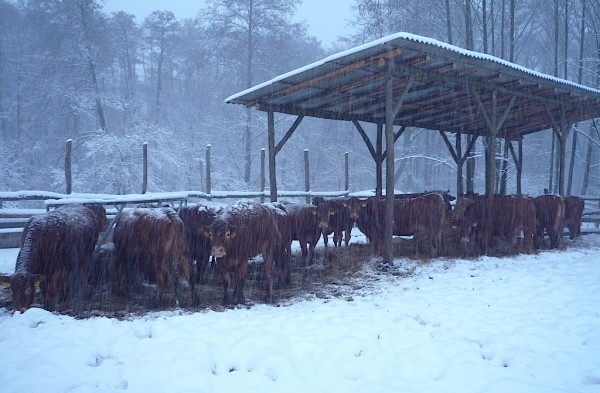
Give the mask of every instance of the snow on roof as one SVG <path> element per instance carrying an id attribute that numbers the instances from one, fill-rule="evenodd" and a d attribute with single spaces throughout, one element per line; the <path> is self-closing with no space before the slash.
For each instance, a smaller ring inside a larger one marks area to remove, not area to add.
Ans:
<path id="1" fill-rule="evenodd" d="M 381 38 L 329 56 L 323 59 L 283 74 L 272 79 L 227 97 L 224 102 L 228 103 L 243 96 L 274 84 L 275 83 L 318 67 L 330 62 L 365 50 L 377 46 L 386 44 L 392 41 L 407 40 L 441 48 L 468 57 L 480 59 L 500 64 L 502 65 L 527 74 L 554 82 L 585 90 L 596 94 L 600 94 L 600 90 L 596 89 L 542 73 L 519 65 L 494 56 L 461 48 L 435 39 L 404 32 L 399 32 Z"/>

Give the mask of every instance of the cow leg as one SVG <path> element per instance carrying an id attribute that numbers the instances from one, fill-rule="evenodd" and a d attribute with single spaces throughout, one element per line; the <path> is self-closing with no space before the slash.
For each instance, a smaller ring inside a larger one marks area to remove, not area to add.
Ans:
<path id="1" fill-rule="evenodd" d="M 342 242 L 342 231 L 340 230 L 336 230 L 333 235 L 334 245 L 336 247 L 340 247 Z"/>
<path id="2" fill-rule="evenodd" d="M 300 242 L 301 254 L 302 254 L 303 262 L 303 266 L 306 266 L 307 264 L 307 257 L 308 253 L 307 242 L 305 239 L 302 239 L 298 242 Z"/>
<path id="3" fill-rule="evenodd" d="M 315 251 L 316 243 L 316 241 L 312 242 L 311 241 L 308 245 L 308 265 L 312 265 L 313 263 Z"/>
<path id="4" fill-rule="evenodd" d="M 235 281 L 233 293 L 233 300 L 235 304 L 245 304 L 244 288 L 245 280 L 248 264 L 247 259 L 243 259 L 239 261 L 238 260 L 235 277 Z"/>
<path id="5" fill-rule="evenodd" d="M 229 293 L 231 285 L 231 275 L 229 269 L 229 261 L 227 257 L 223 257 L 218 260 L 218 264 L 220 270 L 223 288 L 223 305 L 226 306 L 230 304 L 231 300 Z"/>
<path id="6" fill-rule="evenodd" d="M 263 259 L 265 264 L 266 282 L 267 282 L 266 289 L 266 297 L 265 301 L 268 303 L 273 303 L 273 293 L 274 271 L 275 271 L 274 266 L 274 251 L 272 246 L 269 246 L 263 253 Z"/>
<path id="7" fill-rule="evenodd" d="M 65 284 L 65 280 L 68 278 L 63 274 L 55 273 L 48 279 L 42 281 L 40 285 L 42 292 L 44 304 L 44 308 L 48 311 L 55 311 L 59 296 L 62 291 Z"/>
<path id="8" fill-rule="evenodd" d="M 328 247 L 328 234 L 324 231 L 322 231 L 322 235 L 325 248 L 326 247 Z"/>

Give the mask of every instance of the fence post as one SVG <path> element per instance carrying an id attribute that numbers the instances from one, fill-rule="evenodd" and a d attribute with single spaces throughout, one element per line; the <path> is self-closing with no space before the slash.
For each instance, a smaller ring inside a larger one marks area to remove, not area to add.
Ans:
<path id="1" fill-rule="evenodd" d="M 148 155 L 147 142 L 143 142 L 143 177 L 142 190 L 142 194 L 144 194 L 147 192 L 148 176 Z"/>
<path id="2" fill-rule="evenodd" d="M 305 182 L 305 191 L 308 192 L 310 191 L 310 183 L 309 176 L 310 178 L 309 167 L 309 150 L 305 148 L 304 153 L 304 162 Z M 306 197 L 306 203 L 309 204 L 310 202 L 310 197 L 308 194 Z"/>
<path id="3" fill-rule="evenodd" d="M 206 165 L 206 192 L 207 194 L 211 194 L 211 165 L 210 156 L 211 144 L 207 144 L 206 147 Z M 208 197 L 209 201 L 212 198 Z"/>
<path id="4" fill-rule="evenodd" d="M 266 174 L 265 164 L 266 158 L 266 149 L 262 147 L 260 155 L 260 190 L 262 194 L 260 198 L 261 203 L 264 203 L 265 199 L 264 190 L 265 192 Z"/>
<path id="5" fill-rule="evenodd" d="M 349 153 L 347 152 L 345 152 L 344 157 L 345 161 L 345 165 L 344 169 L 345 173 L 344 177 L 345 181 L 345 186 L 344 190 L 347 191 L 349 190 Z"/>
<path id="6" fill-rule="evenodd" d="M 66 143 L 65 171 L 66 191 L 67 195 L 72 193 L 72 139 L 68 139 Z"/>

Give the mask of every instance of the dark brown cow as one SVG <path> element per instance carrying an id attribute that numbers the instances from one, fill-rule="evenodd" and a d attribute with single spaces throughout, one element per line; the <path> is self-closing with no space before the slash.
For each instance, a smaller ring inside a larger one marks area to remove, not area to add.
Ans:
<path id="1" fill-rule="evenodd" d="M 394 199 L 394 212 L 393 235 L 400 236 L 408 236 L 424 234 L 428 237 L 431 257 L 437 257 L 441 252 L 442 236 L 447 214 L 446 205 L 441 195 L 432 192 L 416 198 Z M 361 204 L 361 208 L 357 222 L 358 227 L 369 239 L 373 244 L 376 250 L 379 251 L 383 238 L 383 229 L 385 213 L 385 200 L 377 197 L 371 197 Z"/>
<path id="2" fill-rule="evenodd" d="M 24 231 L 22 247 L 18 254 L 14 273 L 10 276 L 0 276 L 0 282 L 6 288 L 10 288 L 12 292 L 14 309 L 23 312 L 30 307 L 34 299 L 35 287 L 39 285 L 43 294 L 44 308 L 50 311 L 55 310 L 58 301 L 63 299 L 80 300 L 77 296 L 85 298 L 90 295 L 88 286 L 92 269 L 93 253 L 100 232 L 108 227 L 105 209 L 99 205 L 67 205 L 35 217 L 28 222 Z"/>
<path id="3" fill-rule="evenodd" d="M 195 206 L 185 206 L 180 208 L 178 214 L 184 224 L 185 230 L 185 237 L 189 255 L 196 263 L 196 271 L 194 275 L 194 282 L 204 284 L 206 272 L 211 255 L 211 250 L 210 239 L 206 236 L 205 227 L 209 226 L 214 222 L 215 218 L 222 208 L 215 205 L 199 205 Z"/>
<path id="4" fill-rule="evenodd" d="M 341 246 L 343 235 L 345 246 L 349 244 L 353 222 L 350 218 L 346 208 L 344 206 L 347 200 L 341 199 L 330 199 L 322 201 L 317 207 L 319 222 L 319 227 L 323 237 L 325 248 L 328 244 L 328 235 L 333 233 L 333 242 L 335 247 Z"/>
<path id="5" fill-rule="evenodd" d="M 291 225 L 291 240 L 296 240 L 299 242 L 303 259 L 303 266 L 312 264 L 314 257 L 314 251 L 321 234 L 319 226 L 317 207 L 313 205 L 292 203 L 285 206 L 290 219 Z"/>
<path id="6" fill-rule="evenodd" d="M 497 196 L 493 197 L 474 197 L 471 204 L 466 208 L 460 223 L 460 234 L 462 242 L 477 241 L 482 253 L 488 255 L 492 237 L 496 235 L 508 239 L 511 248 L 514 252 L 518 235 L 522 231 L 524 236 L 525 252 L 530 253 L 534 252 L 534 241 L 537 225 L 535 204 L 532 200 L 518 196 Z"/>
<path id="7" fill-rule="evenodd" d="M 185 279 L 194 292 L 194 281 L 190 279 L 191 261 L 185 245 L 184 224 L 172 208 L 162 208 L 139 208 L 123 211 L 115 225 L 113 236 L 113 240 L 115 247 L 115 265 L 117 273 L 115 288 L 119 294 L 129 295 L 135 287 L 140 276 L 145 276 L 155 281 L 156 285 L 155 304 L 160 305 L 163 301 L 163 295 L 169 285 L 174 285 L 175 295 L 179 301 L 180 279 Z"/>
<path id="8" fill-rule="evenodd" d="M 550 248 L 558 248 L 562 237 L 563 228 L 564 212 L 565 210 L 563 198 L 561 196 L 553 195 L 541 195 L 533 199 L 536 209 L 537 226 L 536 233 L 536 245 L 539 249 L 543 243 L 544 235 L 545 231 L 547 233 L 550 239 Z"/>
<path id="9" fill-rule="evenodd" d="M 273 209 L 263 205 L 244 201 L 240 201 L 226 208 L 216 218 L 213 224 L 206 229 L 212 245 L 211 250 L 212 255 L 219 259 L 217 263 L 222 277 L 224 294 L 223 301 L 225 305 L 232 303 L 245 303 L 244 288 L 245 278 L 248 266 L 248 259 L 261 253 L 265 264 L 267 283 L 267 301 L 272 302 L 273 298 L 274 262 L 277 244 L 281 236 L 277 224 L 276 213 Z M 229 293 L 233 281 L 233 296 Z"/>
<path id="10" fill-rule="evenodd" d="M 574 196 L 569 196 L 564 199 L 565 206 L 564 227 L 569 228 L 569 238 L 573 239 L 576 237 L 580 236 L 581 224 L 582 216 L 584 208 L 584 201 L 582 198 Z"/>

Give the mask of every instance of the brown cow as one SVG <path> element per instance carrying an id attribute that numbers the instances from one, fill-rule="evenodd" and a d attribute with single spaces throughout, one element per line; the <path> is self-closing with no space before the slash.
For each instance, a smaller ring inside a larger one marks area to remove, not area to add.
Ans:
<path id="1" fill-rule="evenodd" d="M 76 296 L 86 298 L 90 295 L 89 290 L 90 272 L 92 271 L 93 255 L 99 233 L 108 227 L 105 209 L 99 205 L 86 206 L 77 204 L 64 206 L 35 217 L 29 221 L 24 229 L 23 244 L 16 261 L 15 272 L 9 276 L 0 276 L 0 283 L 6 288 L 10 288 L 12 292 L 14 309 L 23 312 L 32 305 L 35 293 L 35 287 L 39 285 L 42 292 L 45 309 L 52 311 L 56 309 L 57 302 L 62 299 L 79 300 Z"/>
<path id="2" fill-rule="evenodd" d="M 223 210 L 216 218 L 213 224 L 205 229 L 211 240 L 211 254 L 219 259 L 217 263 L 222 277 L 224 294 L 223 300 L 224 306 L 232 303 L 245 304 L 244 289 L 245 278 L 248 266 L 248 259 L 261 253 L 265 264 L 267 283 L 267 302 L 273 301 L 274 262 L 277 244 L 281 237 L 277 222 L 275 209 L 260 204 L 244 201 L 240 201 Z M 233 282 L 233 296 L 229 293 Z M 234 278 L 230 277 L 233 272 Z"/>
<path id="3" fill-rule="evenodd" d="M 394 212 L 393 235 L 400 236 L 408 236 L 424 234 L 428 237 L 431 257 L 437 257 L 441 252 L 442 236 L 447 214 L 446 205 L 442 196 L 436 193 L 431 193 L 416 198 L 394 199 Z M 379 251 L 383 238 L 383 229 L 385 213 L 385 200 L 377 197 L 369 197 L 365 203 L 361 203 L 361 208 L 357 222 L 358 227 L 369 239 L 373 244 L 376 250 Z"/>
<path id="4" fill-rule="evenodd" d="M 333 233 L 333 242 L 335 247 L 341 246 L 342 242 L 342 235 L 344 238 L 344 242 L 346 246 L 349 244 L 353 222 L 350 218 L 346 208 L 344 206 L 346 199 L 328 199 L 330 200 L 325 200 L 318 204 L 317 208 L 319 220 L 319 227 L 323 237 L 325 248 L 328 244 L 328 235 Z"/>
<path id="5" fill-rule="evenodd" d="M 115 266 L 117 274 L 115 289 L 119 294 L 129 295 L 134 288 L 136 283 L 140 276 L 145 276 L 155 281 L 156 285 L 155 304 L 160 305 L 163 301 L 163 295 L 169 284 L 174 286 L 176 298 L 179 302 L 180 279 L 185 279 L 194 292 L 194 281 L 190 279 L 191 261 L 185 246 L 184 223 L 173 209 L 168 207 L 159 208 L 139 208 L 123 211 L 115 225 L 113 236 L 113 240 L 115 247 Z"/>
<path id="6" fill-rule="evenodd" d="M 536 218 L 536 210 L 534 202 L 530 199 L 518 196 L 495 196 L 493 197 L 474 197 L 472 203 L 466 208 L 460 223 L 460 234 L 462 242 L 477 241 L 483 253 L 488 254 L 492 236 L 495 235 L 507 238 L 511 248 L 514 252 L 518 234 L 523 231 L 526 252 L 531 254 L 534 250 L 534 241 L 537 223 Z"/>
<path id="7" fill-rule="evenodd" d="M 584 201 L 582 198 L 574 196 L 569 196 L 564 199 L 565 206 L 564 227 L 569 228 L 569 237 L 571 240 L 576 237 L 580 236 L 581 224 L 582 216 L 584 208 Z"/>
<path id="8" fill-rule="evenodd" d="M 540 248 L 544 238 L 544 232 L 548 233 L 551 248 L 558 248 L 562 237 L 563 228 L 564 212 L 565 210 L 563 198 L 561 196 L 553 195 L 541 195 L 533 199 L 536 209 L 537 226 L 536 233 L 536 246 Z"/>
<path id="9" fill-rule="evenodd" d="M 194 282 L 204 284 L 206 272 L 211 255 L 211 250 L 210 239 L 206 236 L 205 227 L 210 226 L 214 221 L 217 215 L 222 209 L 220 206 L 212 205 L 199 205 L 195 206 L 184 206 L 180 208 L 178 214 L 184 224 L 186 243 L 190 257 L 196 262 L 196 271 L 194 275 Z"/>
<path id="10" fill-rule="evenodd" d="M 321 235 L 319 224 L 317 207 L 313 205 L 291 203 L 286 205 L 287 212 L 290 218 L 291 228 L 291 240 L 297 240 L 300 245 L 303 261 L 303 266 L 310 265 L 313 263 L 315 247 Z"/>

